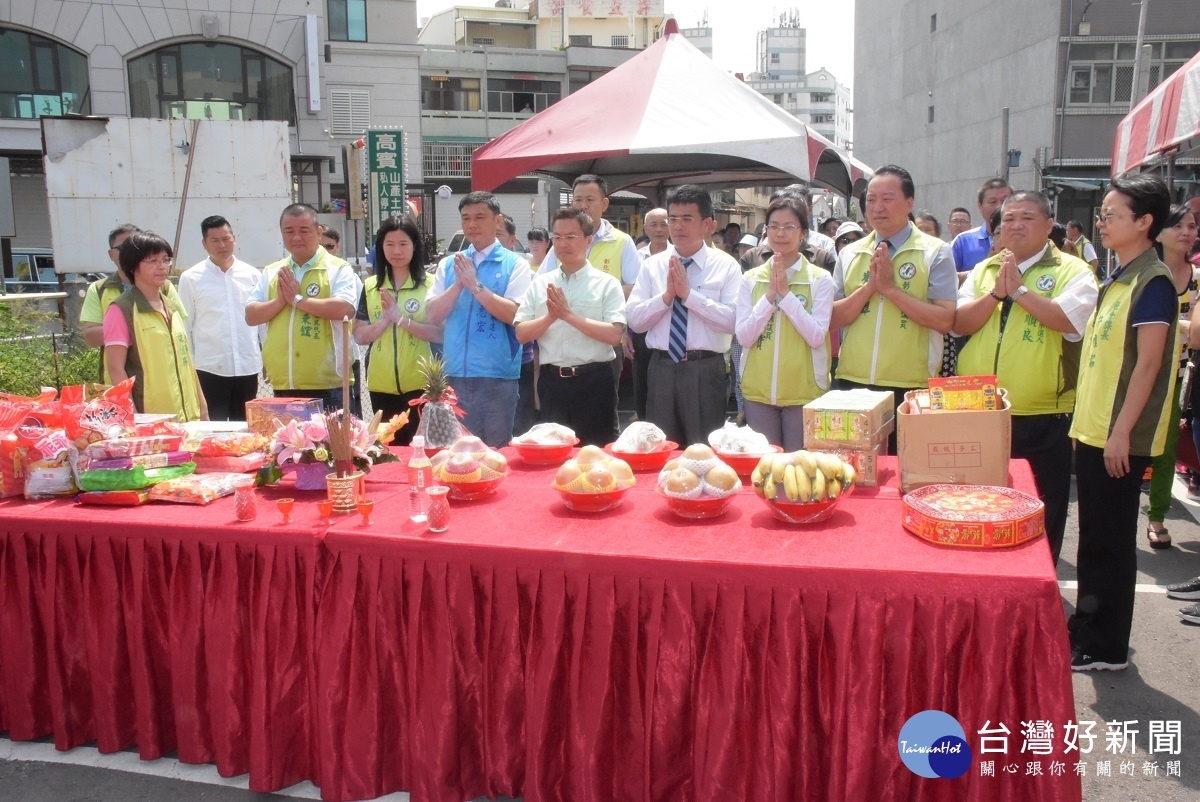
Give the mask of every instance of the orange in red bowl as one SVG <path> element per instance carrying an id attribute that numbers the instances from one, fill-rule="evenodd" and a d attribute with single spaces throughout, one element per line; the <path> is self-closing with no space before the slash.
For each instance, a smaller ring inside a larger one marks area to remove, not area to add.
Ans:
<path id="1" fill-rule="evenodd" d="M 620 504 L 633 485 L 606 493 L 574 493 L 560 489 L 556 489 L 566 506 L 574 511 L 585 512 L 601 512 L 612 508 Z"/>
<path id="2" fill-rule="evenodd" d="M 515 449 L 517 453 L 526 464 L 535 466 L 556 465 L 560 464 L 567 459 L 576 445 L 580 442 L 578 438 L 574 438 L 570 443 L 556 444 L 537 444 L 523 443 L 513 439 L 509 445 Z"/>
<path id="3" fill-rule="evenodd" d="M 633 471 L 658 471 L 662 469 L 672 454 L 678 447 L 678 443 L 671 441 L 665 441 L 660 449 L 652 452 L 630 452 L 618 451 L 614 449 L 615 443 L 609 443 L 603 448 L 607 453 L 627 462 Z"/>
<path id="4" fill-rule="evenodd" d="M 731 467 L 740 477 L 748 478 L 765 454 L 735 453 L 716 451 L 717 457 Z M 783 453 L 782 447 L 772 445 L 770 453 Z"/>
<path id="5" fill-rule="evenodd" d="M 495 493 L 506 477 L 500 476 L 495 478 L 471 482 L 456 483 L 452 482 L 443 482 L 448 488 L 448 495 L 451 499 L 464 500 L 476 500 Z"/>
<path id="6" fill-rule="evenodd" d="M 724 514 L 738 493 L 734 493 L 722 498 L 712 497 L 703 497 L 695 499 L 686 499 L 674 498 L 666 494 L 661 487 L 657 487 L 655 492 L 665 499 L 667 508 L 677 516 L 688 519 L 703 519 L 714 518 Z"/>

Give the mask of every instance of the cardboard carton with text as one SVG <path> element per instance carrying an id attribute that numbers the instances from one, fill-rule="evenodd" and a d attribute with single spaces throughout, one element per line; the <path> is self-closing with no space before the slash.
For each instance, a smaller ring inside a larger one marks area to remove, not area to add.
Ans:
<path id="1" fill-rule="evenodd" d="M 909 409 L 913 393 L 906 394 L 906 402 L 897 409 L 898 434 L 898 457 L 902 492 L 933 484 L 960 484 L 1008 486 L 1011 445 L 1011 408 L 1002 389 L 1000 408 L 995 410 L 970 410 L 931 412 L 912 414 Z"/>

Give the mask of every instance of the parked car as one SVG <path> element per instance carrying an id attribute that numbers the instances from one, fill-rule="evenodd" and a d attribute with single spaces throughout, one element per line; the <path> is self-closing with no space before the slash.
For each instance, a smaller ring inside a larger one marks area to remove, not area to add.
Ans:
<path id="1" fill-rule="evenodd" d="M 55 292 L 59 290 L 58 276 L 54 269 L 54 256 L 50 249 L 14 248 L 12 252 L 12 267 L 4 271 L 4 291 L 10 293 Z M 64 277 L 67 282 L 77 280 L 90 282 L 104 276 L 100 273 L 69 273 Z"/>

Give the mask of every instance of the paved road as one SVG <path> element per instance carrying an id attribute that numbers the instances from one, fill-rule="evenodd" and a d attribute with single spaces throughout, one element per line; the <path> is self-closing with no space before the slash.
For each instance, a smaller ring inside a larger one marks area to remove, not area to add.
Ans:
<path id="1" fill-rule="evenodd" d="M 1162 586 L 1200 575 L 1200 505 L 1187 501 L 1180 482 L 1167 522 L 1177 546 L 1164 552 L 1153 552 L 1140 537 L 1132 664 L 1127 671 L 1074 674 L 1077 720 L 1095 721 L 1098 738 L 1092 754 L 1085 756 L 1084 799 L 1090 802 L 1192 802 L 1200 792 L 1200 684 L 1196 677 L 1200 647 L 1200 627 L 1183 623 L 1175 613 L 1182 603 L 1166 599 Z M 297 798 L 318 799 L 318 791 L 307 782 L 273 795 L 256 794 L 246 790 L 246 777 L 224 779 L 211 767 L 184 766 L 172 760 L 141 762 L 133 752 L 104 757 L 88 747 L 58 754 L 50 743 L 16 744 L 0 738 L 0 802 L 127 802 L 169 800 L 176 802 L 239 802 Z M 1173 757 L 1147 754 L 1150 721 L 1180 721 L 1181 733 L 1180 755 Z M 1073 589 L 1077 523 L 1073 501 L 1059 573 L 1068 615 L 1075 596 Z M 1136 754 L 1105 754 L 1104 721 L 1137 722 Z M 1015 733 L 1010 741 L 1014 759 L 1025 763 L 1018 754 L 1020 739 Z M 1179 776 L 1167 776 L 1167 760 L 1178 760 Z M 1101 761 L 1108 760 L 1112 776 L 1097 776 Z M 390 802 L 408 802 L 406 793 L 383 797 Z M 1149 762 L 1157 762 L 1157 775 L 1147 774 Z M 1122 775 L 1122 764 L 1133 773 Z"/>

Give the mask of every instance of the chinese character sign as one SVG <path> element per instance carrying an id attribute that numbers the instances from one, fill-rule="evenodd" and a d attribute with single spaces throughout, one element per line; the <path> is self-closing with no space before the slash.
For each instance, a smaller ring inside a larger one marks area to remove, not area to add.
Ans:
<path id="1" fill-rule="evenodd" d="M 367 151 L 369 182 L 369 214 L 371 227 L 376 228 L 386 217 L 407 214 L 404 169 L 404 147 L 403 132 L 399 130 L 369 130 L 367 136 Z"/>

